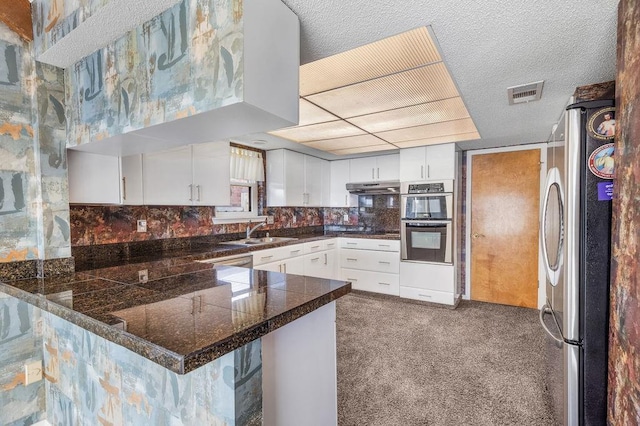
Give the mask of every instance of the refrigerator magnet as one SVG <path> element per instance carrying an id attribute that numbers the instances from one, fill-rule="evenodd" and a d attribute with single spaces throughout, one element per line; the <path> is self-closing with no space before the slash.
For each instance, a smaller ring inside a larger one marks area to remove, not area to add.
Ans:
<path id="1" fill-rule="evenodd" d="M 615 127 L 616 123 L 615 116 L 615 107 L 606 107 L 595 112 L 590 118 L 587 124 L 587 131 L 590 137 L 599 140 L 613 140 L 615 133 Z"/>
<path id="2" fill-rule="evenodd" d="M 601 182 L 597 183 L 598 195 L 598 201 L 611 201 L 613 198 L 613 188 L 614 184 L 611 180 L 611 182 Z"/>
<path id="3" fill-rule="evenodd" d="M 591 153 L 588 160 L 588 167 L 592 174 L 603 179 L 613 179 L 615 166 L 614 153 L 614 143 L 609 143 L 600 146 Z"/>

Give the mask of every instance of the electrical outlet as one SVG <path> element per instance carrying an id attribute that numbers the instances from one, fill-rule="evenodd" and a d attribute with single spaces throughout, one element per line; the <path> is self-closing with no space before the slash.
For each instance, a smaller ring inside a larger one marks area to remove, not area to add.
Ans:
<path id="1" fill-rule="evenodd" d="M 139 279 L 139 283 L 147 283 L 149 278 L 148 277 L 148 270 L 146 269 L 144 270 L 140 270 L 138 271 Z"/>
<path id="2" fill-rule="evenodd" d="M 266 224 L 267 223 L 269 225 L 274 224 L 274 216 L 267 216 Z"/>
<path id="3" fill-rule="evenodd" d="M 25 386 L 43 379 L 42 361 L 38 360 L 25 365 Z"/>
<path id="4" fill-rule="evenodd" d="M 348 214 L 344 214 L 343 216 L 343 220 L 344 222 L 348 222 L 349 220 L 349 216 Z"/>
<path id="5" fill-rule="evenodd" d="M 137 220 L 137 232 L 147 232 L 147 221 L 145 220 Z"/>

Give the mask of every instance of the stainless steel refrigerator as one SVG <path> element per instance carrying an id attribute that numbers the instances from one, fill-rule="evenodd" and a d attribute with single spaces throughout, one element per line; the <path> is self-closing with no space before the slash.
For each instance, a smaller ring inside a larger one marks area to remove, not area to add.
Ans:
<path id="1" fill-rule="evenodd" d="M 567 108 L 548 145 L 547 160 L 548 168 L 541 227 L 541 243 L 547 278 L 546 291 L 548 300 L 540 312 L 540 322 L 548 337 L 547 359 L 549 384 L 558 422 L 567 425 L 606 425 L 610 252 L 611 206 L 614 161 L 613 140 L 615 125 L 614 100 L 597 100 L 571 104 Z"/>

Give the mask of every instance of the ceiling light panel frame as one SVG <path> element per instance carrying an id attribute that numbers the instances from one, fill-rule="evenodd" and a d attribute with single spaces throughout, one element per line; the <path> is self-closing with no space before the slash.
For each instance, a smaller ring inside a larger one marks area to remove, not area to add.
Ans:
<path id="1" fill-rule="evenodd" d="M 300 66 L 300 96 L 306 96 L 403 71 L 436 62 L 440 62 L 442 59 L 427 27 L 421 27 L 338 54 Z"/>

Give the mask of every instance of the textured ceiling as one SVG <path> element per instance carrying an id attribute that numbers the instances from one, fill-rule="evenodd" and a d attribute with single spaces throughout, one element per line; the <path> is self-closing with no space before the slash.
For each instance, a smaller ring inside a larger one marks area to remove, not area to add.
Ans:
<path id="1" fill-rule="evenodd" d="M 63 38 L 48 50 L 42 53 L 37 59 L 42 62 L 48 63 L 63 68 L 68 68 L 83 58 L 114 41 L 130 30 L 135 28 L 171 7 L 181 0 L 155 0 L 151 1 L 137 0 L 111 0 L 104 6 L 100 8 L 79 25 L 72 33 Z"/>
<path id="2" fill-rule="evenodd" d="M 301 20 L 301 64 L 307 63 L 421 26 L 431 25 L 440 47 L 442 56 L 482 137 L 480 141 L 458 143 L 464 149 L 534 143 L 546 140 L 569 98 L 577 86 L 615 79 L 617 1 L 594 1 L 507 0 L 446 2 L 431 0 L 313 0 L 282 0 Z M 507 87 L 540 80 L 545 80 L 541 100 L 532 103 L 508 106 Z M 300 145 L 265 134 L 255 134 L 236 139 L 242 143 L 257 139 L 267 140 L 262 149 L 285 147 L 301 151 Z M 307 147 L 305 152 L 329 159 L 340 158 Z"/>

